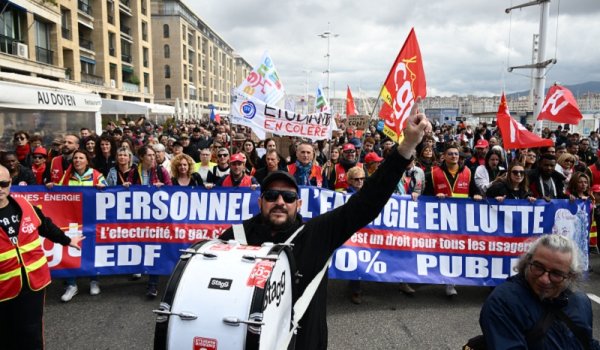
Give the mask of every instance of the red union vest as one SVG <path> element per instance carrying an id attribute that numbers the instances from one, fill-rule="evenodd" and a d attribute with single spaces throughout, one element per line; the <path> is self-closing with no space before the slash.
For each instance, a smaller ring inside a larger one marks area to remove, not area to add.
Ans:
<path id="1" fill-rule="evenodd" d="M 23 285 L 21 271 L 22 266 L 25 271 L 27 281 L 31 290 L 36 291 L 40 290 L 47 286 L 51 281 L 50 272 L 44 252 L 41 246 L 41 241 L 39 237 L 38 231 L 41 221 L 34 210 L 31 204 L 24 199 L 20 198 L 14 198 L 22 211 L 22 216 L 19 228 L 17 246 L 13 245 L 5 231 L 0 228 L 0 302 L 15 298 L 19 295 Z"/>
<path id="2" fill-rule="evenodd" d="M 596 166 L 596 164 L 593 164 L 588 167 L 589 171 L 590 169 L 591 177 L 591 182 L 590 187 L 592 187 L 594 185 L 600 184 L 600 168 L 599 170 Z"/>
<path id="3" fill-rule="evenodd" d="M 342 165 L 338 162 L 335 166 L 335 174 L 336 176 L 334 186 L 334 190 L 339 192 L 347 189 L 348 185 L 346 175 L 346 171 Z M 356 166 L 362 168 L 363 168 L 363 164 L 359 162 L 354 166 Z"/>
<path id="4" fill-rule="evenodd" d="M 62 164 L 63 156 L 57 156 L 52 159 L 50 166 L 50 182 L 54 183 L 55 184 L 59 184 L 64 175 L 65 171 L 63 168 Z"/>
<path id="5" fill-rule="evenodd" d="M 250 187 L 252 184 L 252 177 L 248 175 L 244 175 L 238 187 Z M 225 187 L 234 187 L 232 179 L 230 173 L 223 181 L 222 186 Z"/>
<path id="6" fill-rule="evenodd" d="M 453 188 L 451 188 L 450 183 L 441 167 L 437 166 L 432 168 L 432 176 L 434 192 L 436 194 L 445 194 L 446 196 L 462 198 L 467 198 L 469 193 L 469 188 L 471 177 L 471 171 L 466 166 L 458 175 Z"/>
<path id="7" fill-rule="evenodd" d="M 320 166 L 315 164 L 313 164 L 311 170 L 310 176 L 309 177 L 309 181 L 313 179 L 313 178 L 316 179 L 316 184 L 318 187 L 322 187 L 323 181 L 322 174 L 322 170 Z M 293 176 L 296 172 L 297 171 L 297 167 L 295 163 L 294 163 L 287 166 L 288 170 L 288 173 Z"/>

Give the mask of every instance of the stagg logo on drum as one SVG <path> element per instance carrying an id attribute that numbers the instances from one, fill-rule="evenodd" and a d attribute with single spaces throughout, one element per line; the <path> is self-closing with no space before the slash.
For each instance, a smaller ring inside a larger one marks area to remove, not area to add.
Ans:
<path id="1" fill-rule="evenodd" d="M 233 281 L 229 279 L 211 278 L 211 279 L 208 286 L 209 289 L 230 290 L 232 282 Z"/>
<path id="2" fill-rule="evenodd" d="M 282 297 L 285 293 L 285 271 L 283 271 L 279 280 L 271 281 L 265 286 L 265 297 L 263 307 L 263 311 L 267 309 L 270 304 L 275 301 L 277 307 L 280 305 Z"/>

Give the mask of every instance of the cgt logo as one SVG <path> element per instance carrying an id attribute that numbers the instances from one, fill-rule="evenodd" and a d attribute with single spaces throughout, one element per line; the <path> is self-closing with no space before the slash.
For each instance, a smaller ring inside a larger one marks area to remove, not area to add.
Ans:
<path id="1" fill-rule="evenodd" d="M 254 103 L 250 101 L 246 101 L 242 103 L 240 107 L 240 111 L 243 116 L 248 119 L 252 119 L 255 117 L 256 113 L 256 107 Z"/>
<path id="2" fill-rule="evenodd" d="M 208 288 L 211 289 L 226 290 L 230 290 L 232 282 L 232 280 L 228 279 L 212 278 L 209 282 Z"/>

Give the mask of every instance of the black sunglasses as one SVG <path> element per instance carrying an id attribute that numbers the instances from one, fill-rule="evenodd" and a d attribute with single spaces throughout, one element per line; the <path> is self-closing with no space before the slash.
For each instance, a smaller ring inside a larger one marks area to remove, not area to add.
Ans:
<path id="1" fill-rule="evenodd" d="M 22 136 L 17 136 L 13 139 L 16 141 L 22 141 L 26 140 L 26 137 Z"/>
<path id="2" fill-rule="evenodd" d="M 6 188 L 10 186 L 11 182 L 12 181 L 9 180 L 5 181 L 0 181 L 0 187 L 2 188 Z"/>
<path id="3" fill-rule="evenodd" d="M 524 171 L 518 170 L 513 170 L 510 172 L 514 175 L 518 176 L 522 176 L 526 173 Z"/>
<path id="4" fill-rule="evenodd" d="M 298 196 L 297 192 L 292 191 L 274 190 L 267 190 L 263 192 L 261 196 L 268 202 L 275 202 L 279 197 L 281 195 L 285 203 L 291 203 L 295 202 L 298 198 Z"/>
<path id="5" fill-rule="evenodd" d="M 39 155 L 35 155 L 34 154 L 33 159 L 42 159 L 45 157 L 40 155 Z"/>
<path id="6" fill-rule="evenodd" d="M 218 154 L 218 157 L 225 157 L 229 156 L 229 154 Z"/>

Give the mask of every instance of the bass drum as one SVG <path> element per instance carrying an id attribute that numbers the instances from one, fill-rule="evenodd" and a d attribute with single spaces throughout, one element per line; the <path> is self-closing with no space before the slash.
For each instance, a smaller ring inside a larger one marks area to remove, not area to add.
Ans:
<path id="1" fill-rule="evenodd" d="M 292 327 L 293 293 L 293 275 L 296 270 L 292 254 L 289 246 L 266 243 L 261 246 L 246 246 L 234 241 L 207 240 L 196 243 L 183 253 L 170 278 L 159 308 L 153 312 L 157 314 L 154 341 L 154 349 L 185 349 L 198 350 L 231 349 L 293 349 L 294 339 L 286 346 L 287 337 Z"/>

